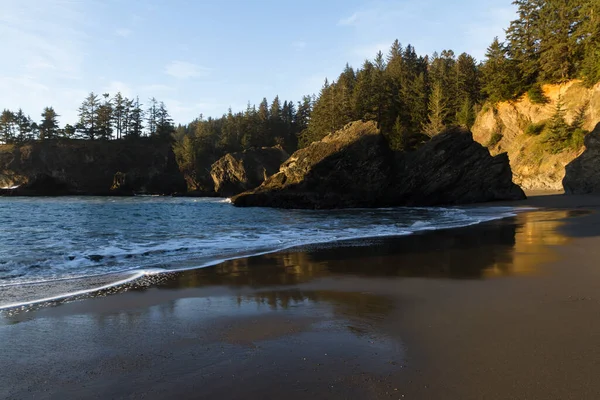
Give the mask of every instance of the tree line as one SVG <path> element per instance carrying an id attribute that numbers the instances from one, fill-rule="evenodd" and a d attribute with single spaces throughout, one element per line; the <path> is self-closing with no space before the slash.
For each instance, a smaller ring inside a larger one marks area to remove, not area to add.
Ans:
<path id="1" fill-rule="evenodd" d="M 544 83 L 560 83 L 580 77 L 589 87 L 600 81 L 600 0 L 516 0 L 512 3 L 518 7 L 518 18 L 511 22 L 506 32 L 507 41 L 501 42 L 496 38 L 488 49 L 482 70 L 484 82 L 483 91 L 492 102 L 515 99 L 529 90 L 532 94 L 539 93 L 539 86 Z"/>
<path id="2" fill-rule="evenodd" d="M 113 98 L 107 92 L 100 96 L 92 92 L 84 100 L 78 110 L 78 121 L 75 125 L 67 124 L 61 127 L 58 120 L 59 116 L 52 106 L 44 108 L 39 122 L 35 121 L 20 108 L 16 112 L 6 109 L 0 114 L 0 142 L 7 144 L 22 143 L 29 141 L 55 139 L 61 138 L 94 140 L 98 139 L 105 140 L 128 138 L 132 139 L 144 136 L 153 136 L 170 137 L 175 130 L 173 121 L 164 103 L 151 97 L 147 108 L 143 109 L 138 97 L 134 99 L 129 99 L 118 92 Z"/>
<path id="3" fill-rule="evenodd" d="M 457 56 L 451 49 L 430 55 L 418 55 L 413 45 L 402 46 L 397 39 L 386 54 L 379 52 L 373 60 L 367 60 L 356 70 L 347 64 L 336 80 L 326 80 L 318 95 L 304 96 L 300 101 L 262 100 L 258 106 L 248 104 L 246 110 L 234 113 L 231 109 L 220 118 L 200 117 L 175 129 L 164 105 L 153 99 L 145 110 L 138 100 L 90 94 L 79 108 L 79 123 L 59 129 L 54 109 L 45 109 L 40 123 L 34 123 L 19 110 L 14 113 L 7 110 L 0 117 L 0 136 L 5 142 L 56 137 L 78 137 L 90 139 L 104 139 L 174 134 L 176 141 L 175 149 L 181 161 L 190 165 L 205 159 L 208 164 L 226 153 L 260 147 L 280 145 L 290 152 L 313 142 L 355 120 L 372 120 L 376 122 L 394 149 L 411 149 L 449 126 L 471 127 L 483 103 L 516 99 L 527 91 L 533 101 L 544 101 L 540 84 L 545 83 L 558 83 L 581 77 L 589 86 L 600 81 L 600 0 L 514 0 L 519 15 L 508 27 L 505 43 L 495 39 L 488 48 L 484 61 L 480 62 L 466 52 Z"/>

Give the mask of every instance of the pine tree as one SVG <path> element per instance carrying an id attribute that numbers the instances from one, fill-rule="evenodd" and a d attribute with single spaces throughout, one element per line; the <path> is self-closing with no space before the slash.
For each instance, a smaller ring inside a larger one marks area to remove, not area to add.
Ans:
<path id="1" fill-rule="evenodd" d="M 476 115 L 474 111 L 473 106 L 469 98 L 464 98 L 463 102 L 459 111 L 456 116 L 456 120 L 458 125 L 470 130 L 475 122 Z"/>
<path id="2" fill-rule="evenodd" d="M 577 61 L 580 57 L 581 43 L 576 35 L 580 23 L 579 14 L 581 7 L 581 0 L 546 0 L 540 11 L 540 16 L 542 23 L 539 61 L 540 79 L 545 82 L 554 83 L 563 82 L 576 76 L 577 68 Z"/>
<path id="3" fill-rule="evenodd" d="M 583 2 L 582 8 L 580 12 L 580 17 L 581 23 L 578 27 L 578 31 L 576 35 L 581 44 L 582 56 L 580 74 L 583 78 L 585 82 L 589 87 L 600 81 L 600 0 L 588 0 Z"/>
<path id="4" fill-rule="evenodd" d="M 156 134 L 161 137 L 168 138 L 175 132 L 175 128 L 173 124 L 173 121 L 164 103 L 165 102 L 160 102 L 157 110 L 156 127 Z"/>
<path id="5" fill-rule="evenodd" d="M 130 105 L 131 107 L 129 113 L 129 128 L 128 137 L 135 139 L 142 136 L 144 127 L 143 122 L 145 117 L 144 112 L 142 108 L 143 105 L 139 103 L 139 98 L 136 98 L 136 100 L 131 102 Z"/>
<path id="6" fill-rule="evenodd" d="M 540 43 L 542 35 L 542 23 L 540 14 L 544 1 L 542 0 L 516 0 L 512 3 L 517 6 L 519 18 L 511 22 L 510 26 L 506 32 L 508 43 L 508 49 L 511 59 L 515 61 L 518 66 L 522 76 L 522 81 L 524 89 L 535 82 L 539 74 Z"/>
<path id="7" fill-rule="evenodd" d="M 283 129 L 282 108 L 280 103 L 279 96 L 276 96 L 271 104 L 269 115 L 269 121 L 268 126 L 269 136 L 268 141 L 282 146 L 285 144 L 285 141 Z"/>
<path id="8" fill-rule="evenodd" d="M 17 141 L 22 142 L 32 140 L 32 122 L 29 116 L 25 115 L 22 109 L 19 109 L 15 115 L 15 121 L 17 125 L 18 134 L 17 137 Z"/>
<path id="9" fill-rule="evenodd" d="M 63 129 L 63 136 L 66 138 L 72 138 L 75 136 L 76 132 L 76 128 L 73 126 L 69 124 L 66 124 Z"/>
<path id="10" fill-rule="evenodd" d="M 59 126 L 58 119 L 59 115 L 56 114 L 55 110 L 51 107 L 46 107 L 41 115 L 43 119 L 39 125 L 39 135 L 41 140 L 48 139 L 53 139 L 58 137 L 59 131 Z"/>
<path id="11" fill-rule="evenodd" d="M 550 148 L 549 149 L 551 153 L 558 153 L 565 149 L 568 145 L 569 140 L 571 136 L 571 130 L 565 119 L 566 112 L 564 108 L 564 103 L 561 97 L 559 96 L 556 106 L 554 115 L 553 115 L 548 124 L 548 132 L 545 138 L 545 142 L 549 144 Z"/>
<path id="12" fill-rule="evenodd" d="M 448 107 L 443 94 L 442 85 L 439 81 L 438 83 L 434 84 L 429 101 L 429 121 L 424 127 L 424 131 L 428 136 L 432 137 L 438 134 L 444 130 L 448 112 Z"/>
<path id="13" fill-rule="evenodd" d="M 518 71 L 515 62 L 507 57 L 507 50 L 505 45 L 499 41 L 497 36 L 488 49 L 486 55 L 486 60 L 481 69 L 483 83 L 482 88 L 483 93 L 487 95 L 490 101 L 495 102 L 513 99 L 520 94 L 522 87 L 520 83 Z"/>
<path id="14" fill-rule="evenodd" d="M 480 83 L 479 70 L 476 62 L 474 58 L 466 53 L 462 53 L 458 58 L 456 62 L 456 102 L 461 110 L 467 101 L 472 105 L 478 103 L 480 100 L 481 87 Z"/>
<path id="15" fill-rule="evenodd" d="M 98 137 L 104 140 L 108 140 L 112 138 L 113 128 L 113 106 L 108 93 L 103 94 L 104 101 L 98 108 Z"/>
<path id="16" fill-rule="evenodd" d="M 15 141 L 17 125 L 15 114 L 11 111 L 5 108 L 0 116 L 0 139 L 4 144 L 12 143 Z"/>
<path id="17" fill-rule="evenodd" d="M 123 137 L 126 130 L 127 122 L 126 114 L 127 110 L 127 98 L 124 98 L 119 91 L 114 97 L 112 102 L 114 106 L 113 113 L 114 111 L 114 119 L 116 139 L 120 139 Z"/>
<path id="18" fill-rule="evenodd" d="M 77 128 L 81 135 L 85 138 L 91 140 L 96 140 L 98 133 L 98 112 L 100 105 L 100 103 L 97 95 L 91 92 L 79 108 L 79 121 Z"/>
<path id="19" fill-rule="evenodd" d="M 149 106 L 146 112 L 147 130 L 149 136 L 154 136 L 157 132 L 158 107 L 158 102 L 153 96 L 149 101 Z"/>

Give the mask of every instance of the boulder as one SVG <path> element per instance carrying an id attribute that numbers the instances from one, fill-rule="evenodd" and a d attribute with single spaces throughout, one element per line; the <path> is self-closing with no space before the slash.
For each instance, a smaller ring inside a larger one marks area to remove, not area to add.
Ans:
<path id="1" fill-rule="evenodd" d="M 600 122 L 591 133 L 587 134 L 584 141 L 585 147 L 585 151 L 565 167 L 566 173 L 562 183 L 566 194 L 581 194 L 600 193 Z"/>
<path id="2" fill-rule="evenodd" d="M 268 148 L 252 149 L 241 152 L 231 153 L 226 155 L 214 163 L 211 168 L 211 175 L 214 182 L 215 191 L 219 196 L 228 197 L 253 189 L 259 186 L 270 176 L 278 172 L 281 164 L 290 157 L 281 147 L 272 147 Z"/>
<path id="3" fill-rule="evenodd" d="M 513 181 L 507 154 L 492 157 L 486 148 L 473 141 L 472 135 L 466 130 L 455 129 L 439 134 L 416 151 L 394 153 L 373 122 L 354 122 L 337 132 L 330 134 L 322 140 L 296 152 L 281 167 L 280 171 L 268 179 L 257 189 L 236 196 L 231 200 L 235 206 L 261 206 L 287 208 L 310 208 L 319 209 L 361 207 L 407 206 L 428 206 L 448 204 L 463 204 L 501 200 L 517 200 L 526 198 L 523 192 Z"/>

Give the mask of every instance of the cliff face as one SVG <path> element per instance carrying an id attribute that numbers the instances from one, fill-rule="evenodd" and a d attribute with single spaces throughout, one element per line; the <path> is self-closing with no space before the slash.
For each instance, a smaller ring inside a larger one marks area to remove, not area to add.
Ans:
<path id="1" fill-rule="evenodd" d="M 565 166 L 582 153 L 583 149 L 576 150 L 568 149 L 553 155 L 543 143 L 543 135 L 529 135 L 525 132 L 530 125 L 548 121 L 555 112 L 559 96 L 564 105 L 566 122 L 571 123 L 581 109 L 585 107 L 585 118 L 584 129 L 591 131 L 600 120 L 600 84 L 588 89 L 580 81 L 572 81 L 561 85 L 545 85 L 542 90 L 549 101 L 545 104 L 533 104 L 527 95 L 514 102 L 503 102 L 493 107 L 486 107 L 479 113 L 472 129 L 474 139 L 488 148 L 493 155 L 507 152 L 513 174 L 513 181 L 525 189 L 534 190 L 563 190 L 562 181 L 565 175 Z"/>
<path id="2" fill-rule="evenodd" d="M 212 165 L 211 171 L 211 175 L 214 182 L 214 190 L 219 196 L 228 197 L 253 189 L 259 186 L 270 176 L 278 172 L 281 164 L 290 157 L 281 147 L 272 147 L 270 148 L 251 149 L 241 152 L 227 154 Z"/>
<path id="3" fill-rule="evenodd" d="M 151 138 L 144 138 L 136 141 L 104 141 L 52 140 L 30 143 L 19 146 L 13 145 L 0 146 L 0 188 L 20 186 L 6 194 L 43 195 L 67 194 L 118 195 L 130 195 L 135 193 L 154 194 L 170 194 L 186 192 L 186 183 L 178 168 L 170 143 L 163 140 Z"/>
<path id="4" fill-rule="evenodd" d="M 566 170 L 566 174 L 563 183 L 566 194 L 579 194 L 600 193 L 600 122 L 593 131 L 585 137 L 585 151 L 577 158 L 567 165 Z"/>

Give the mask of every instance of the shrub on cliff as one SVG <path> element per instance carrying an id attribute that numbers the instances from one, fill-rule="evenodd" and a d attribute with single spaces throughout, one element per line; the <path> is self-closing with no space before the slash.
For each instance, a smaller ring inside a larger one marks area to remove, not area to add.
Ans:
<path id="1" fill-rule="evenodd" d="M 535 84 L 532 88 L 528 90 L 527 94 L 530 100 L 533 104 L 541 104 L 541 105 L 549 103 L 550 100 L 548 98 L 544 93 L 540 84 Z"/>

